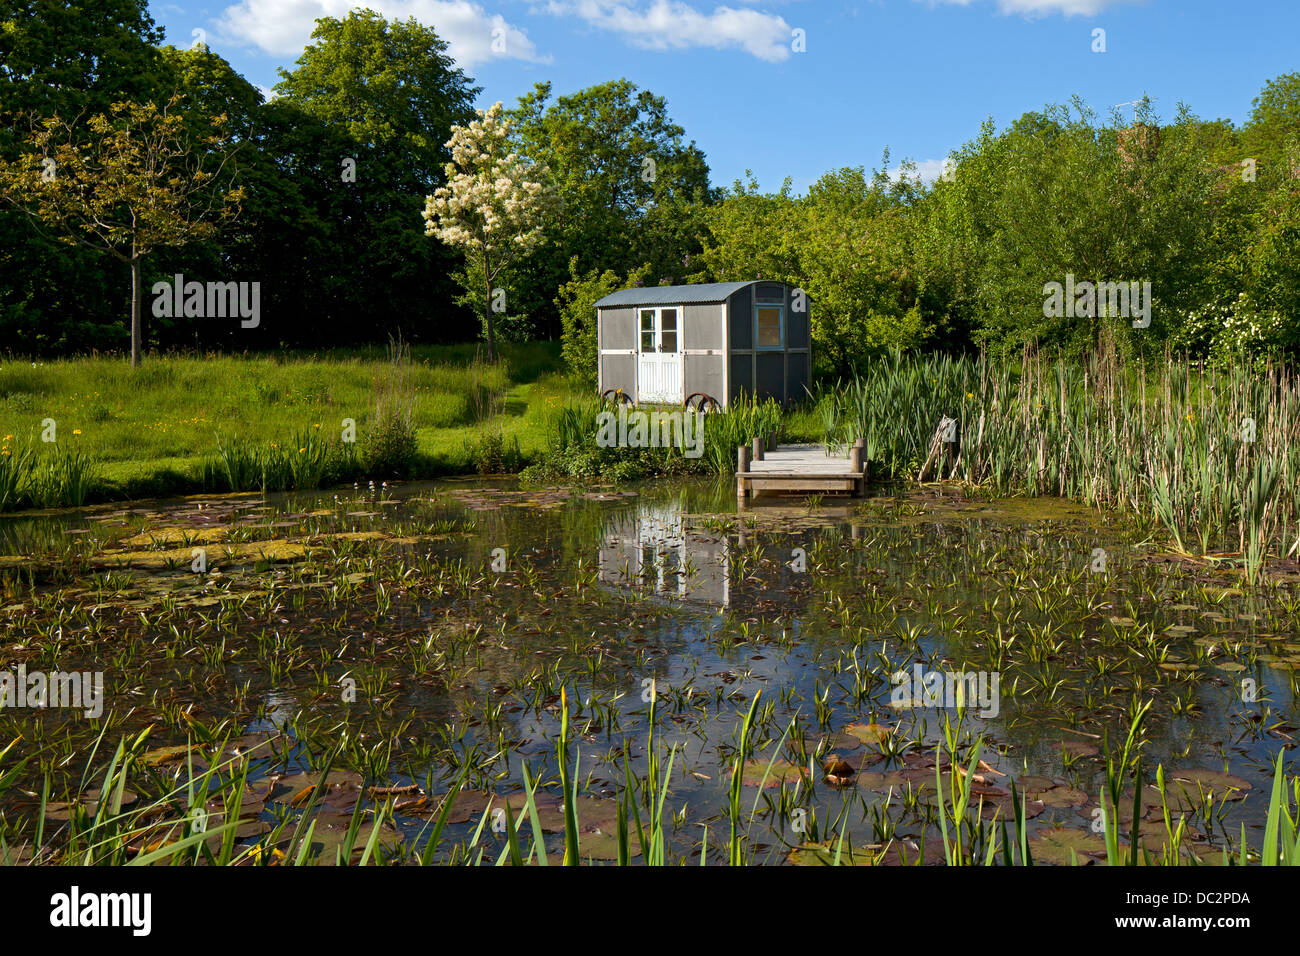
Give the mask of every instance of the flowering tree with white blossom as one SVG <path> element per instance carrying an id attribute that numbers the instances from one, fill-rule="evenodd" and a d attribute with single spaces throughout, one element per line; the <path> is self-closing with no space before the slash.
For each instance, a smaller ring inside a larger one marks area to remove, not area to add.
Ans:
<path id="1" fill-rule="evenodd" d="M 466 126 L 452 126 L 453 136 L 446 144 L 452 153 L 452 161 L 445 166 L 448 183 L 427 197 L 423 213 L 426 234 L 465 251 L 467 264 L 466 281 L 486 290 L 485 321 L 489 361 L 496 361 L 493 322 L 494 280 L 517 259 L 527 254 L 543 240 L 543 227 L 552 206 L 552 193 L 540 182 L 547 170 L 522 160 L 512 148 L 511 125 L 499 101 Z"/>

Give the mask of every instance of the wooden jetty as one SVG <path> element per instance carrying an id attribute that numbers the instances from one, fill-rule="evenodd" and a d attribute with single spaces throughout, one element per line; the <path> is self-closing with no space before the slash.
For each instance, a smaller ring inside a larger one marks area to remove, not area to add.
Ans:
<path id="1" fill-rule="evenodd" d="M 739 446 L 737 457 L 737 495 L 740 500 L 767 492 L 792 494 L 843 493 L 858 496 L 865 492 L 867 477 L 867 463 L 865 459 L 863 439 L 858 439 L 854 444 L 829 453 L 824 446 L 807 444 L 779 446 L 771 450 L 764 450 L 762 438 L 754 438 L 752 446 Z"/>

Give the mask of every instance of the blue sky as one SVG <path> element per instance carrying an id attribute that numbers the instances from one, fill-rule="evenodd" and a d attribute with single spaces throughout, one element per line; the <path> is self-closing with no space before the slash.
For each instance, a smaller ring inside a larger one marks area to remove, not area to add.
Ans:
<path id="1" fill-rule="evenodd" d="M 877 167 L 887 145 L 895 163 L 907 156 L 933 176 L 947 152 L 974 136 L 987 116 L 1002 127 L 1026 111 L 1079 94 L 1100 112 L 1149 94 L 1161 118 L 1171 118 L 1181 100 L 1199 116 L 1243 122 L 1266 79 L 1300 69 L 1300 0 L 692 0 L 373 0 L 365 5 L 391 18 L 416 17 L 448 40 L 458 63 L 483 87 L 479 105 L 513 101 L 539 80 L 550 80 L 557 95 L 621 76 L 668 99 L 670 114 L 706 153 L 715 184 L 728 185 L 750 168 L 764 189 L 776 189 L 787 175 L 800 192 L 827 170 L 845 166 Z M 205 5 L 187 1 L 152 3 L 151 12 L 176 46 L 190 45 L 196 31 L 250 81 L 268 89 L 301 52 L 316 16 L 344 16 L 350 0 L 241 0 Z M 1105 52 L 1093 52 L 1097 29 L 1104 30 Z M 796 53 L 796 31 L 803 31 L 805 50 Z"/>

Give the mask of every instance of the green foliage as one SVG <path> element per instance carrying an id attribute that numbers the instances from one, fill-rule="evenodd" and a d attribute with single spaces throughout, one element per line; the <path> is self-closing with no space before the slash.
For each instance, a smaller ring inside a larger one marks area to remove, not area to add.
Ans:
<path id="1" fill-rule="evenodd" d="M 725 410 L 708 414 L 705 419 L 704 460 L 712 472 L 720 476 L 732 475 L 735 471 L 737 449 L 742 445 L 751 445 L 754 438 L 761 437 L 766 447 L 774 447 L 784 439 L 783 415 L 780 406 L 773 398 L 760 402 L 747 395 L 742 395 L 731 402 Z"/>
<path id="2" fill-rule="evenodd" d="M 1250 581 L 1272 560 L 1300 549 L 1300 499 L 1293 493 L 1300 478 L 1300 380 L 1283 366 L 1244 361 L 1201 372 L 1166 355 L 1153 372 L 1139 366 L 1128 371 L 1113 353 L 1098 352 L 1080 364 L 1027 351 L 1017 362 L 990 357 L 907 356 L 896 352 L 864 364 L 858 375 L 816 395 L 829 443 L 864 437 L 873 476 L 915 479 L 930 450 L 941 417 L 955 419 L 952 463 L 941 477 L 990 488 L 996 495 L 1060 495 L 1100 509 L 1128 510 L 1163 524 L 1177 550 L 1208 554 L 1225 551 L 1242 555 L 1236 563 Z"/>
<path id="3" fill-rule="evenodd" d="M 472 115 L 471 103 L 479 90 L 447 52 L 447 44 L 433 29 L 413 19 L 389 21 L 372 10 L 352 10 L 343 18 L 323 17 L 316 20 L 311 39 L 292 71 L 282 69 L 275 91 L 321 122 L 340 125 L 353 142 L 412 182 L 440 182 L 442 166 L 452 158 L 445 144 L 453 124 L 467 121 Z M 374 170 L 357 174 L 373 183 Z M 407 199 L 418 211 L 419 195 Z"/>
<path id="4" fill-rule="evenodd" d="M 0 512 L 17 507 L 21 500 L 21 492 L 29 484 L 32 466 L 32 454 L 30 445 L 18 446 L 13 435 L 5 435 L 0 441 Z"/>
<path id="5" fill-rule="evenodd" d="M 620 279 L 618 274 L 609 269 L 600 274 L 594 270 L 581 275 L 578 270 L 579 257 L 573 256 L 569 263 L 569 279 L 560 289 L 554 303 L 559 310 L 562 324 L 562 356 L 571 373 L 580 381 L 594 387 L 598 377 L 598 357 L 595 301 L 619 289 L 642 284 L 650 270 L 648 264 L 629 273 L 626 279 Z"/>
<path id="6" fill-rule="evenodd" d="M 390 359 L 372 350 L 260 356 L 161 356 L 135 370 L 113 357 L 99 357 L 48 362 L 6 361 L 0 364 L 0 437 L 12 454 L 0 458 L 7 475 L 21 475 L 17 500 L 11 497 L 5 509 L 27 506 L 25 470 L 4 464 L 22 456 L 23 436 L 36 436 L 46 416 L 58 420 L 61 440 L 80 428 L 79 444 L 99 465 L 99 480 L 91 495 L 95 501 L 180 494 L 231 488 L 217 454 L 216 430 L 223 446 L 265 450 L 272 443 L 295 452 L 308 444 L 292 436 L 310 435 L 337 448 L 320 483 L 351 482 L 362 476 L 383 479 L 392 474 L 363 475 L 362 463 L 381 381 L 389 376 Z M 466 440 L 487 426 L 500 433 L 508 471 L 519 469 L 543 452 L 547 443 L 546 421 L 549 410 L 576 394 L 560 362 L 558 342 L 506 345 L 502 361 L 492 365 L 475 362 L 475 345 L 412 347 L 409 374 L 414 400 L 411 422 L 418 448 L 409 474 L 420 479 L 476 470 L 466 451 Z M 251 476 L 234 483 L 241 489 L 261 488 L 261 464 Z M 356 422 L 356 444 L 341 443 L 345 417 Z"/>
<path id="7" fill-rule="evenodd" d="M 619 406 L 613 402 L 603 403 L 593 397 L 570 403 L 554 412 L 549 420 L 550 446 L 543 460 L 523 471 L 524 480 L 539 482 L 571 479 L 622 482 L 651 477 L 672 477 L 708 475 L 723 476 L 733 474 L 737 448 L 761 436 L 772 447 L 784 438 L 782 407 L 771 398 L 759 403 L 743 395 L 723 410 L 704 414 L 702 443 L 699 457 L 688 457 L 682 447 L 635 447 L 601 446 L 601 414 L 619 415 Z"/>
<path id="8" fill-rule="evenodd" d="M 1205 210 L 1218 172 L 1205 164 L 1197 143 L 1198 123 L 1182 111 L 1173 124 L 1158 128 L 1147 104 L 1138 106 L 1138 121 L 1131 125 L 1116 115 L 1105 126 L 1077 99 L 1068 107 L 1055 107 L 1025 115 L 1000 135 L 987 122 L 979 137 L 956 154 L 951 183 L 940 179 L 933 188 L 932 201 L 939 208 L 924 219 L 923 269 L 951 273 L 954 266 L 939 266 L 940 258 L 956 245 L 955 266 L 963 272 L 939 280 L 966 297 L 976 326 L 975 337 L 997 348 L 1015 348 L 1025 342 L 1089 348 L 1109 333 L 1134 339 L 1134 348 L 1164 340 L 1163 332 L 1198 298 L 1207 239 Z M 1135 335 L 1127 318 L 1046 317 L 1043 309 L 1045 282 L 1064 282 L 1067 274 L 1094 281 L 1151 281 L 1155 301 L 1151 328 Z"/>
<path id="9" fill-rule="evenodd" d="M 287 441 L 276 441 L 259 444 L 237 438 L 216 437 L 217 454 L 203 467 L 203 486 L 209 490 L 242 492 L 247 491 L 273 492 L 310 490 L 356 477 L 362 473 L 351 445 L 323 437 L 318 429 L 294 433 Z"/>
<path id="10" fill-rule="evenodd" d="M 1199 119 L 1184 109 L 1162 119 L 1143 101 L 1131 116 L 1098 117 L 1078 100 L 1026 113 L 1001 130 L 990 121 L 952 156 L 951 174 L 924 185 L 911 166 L 831 169 L 799 196 L 788 185 L 763 194 L 751 178 L 725 192 L 710 187 L 708 162 L 661 97 L 619 78 L 558 97 L 542 82 L 510 109 L 509 153 L 541 165 L 564 210 L 544 227 L 546 245 L 488 275 L 446 242 L 426 239 L 418 219 L 422 199 L 445 185 L 451 130 L 470 121 L 479 87 L 451 60 L 445 40 L 413 19 L 391 21 L 368 9 L 320 19 L 300 59 L 282 72 L 270 102 L 224 59 L 206 48 L 171 48 L 140 0 L 109 0 L 76 10 L 50 0 L 0 4 L 0 157 L 16 206 L 0 208 L 0 338 L 37 355 L 124 348 L 131 339 L 120 263 L 59 240 L 93 235 L 70 225 L 68 200 L 89 197 L 114 218 L 105 248 L 120 256 L 127 244 L 120 214 L 138 199 L 127 174 L 142 130 L 174 132 L 174 176 L 134 176 L 134 185 L 170 203 L 170 226 L 145 216 L 158 248 L 136 264 L 141 288 L 179 272 L 205 280 L 257 279 L 263 285 L 263 328 L 149 317 L 150 339 L 161 349 L 236 350 L 373 341 L 398 332 L 411 341 L 469 341 L 490 320 L 503 339 L 562 338 L 568 365 L 589 382 L 594 366 L 588 300 L 611 285 L 768 277 L 801 286 L 810 296 L 817 376 L 843 377 L 892 349 L 990 350 L 1011 357 L 1026 343 L 1085 351 L 1113 338 L 1150 361 L 1168 345 L 1223 365 L 1242 353 L 1297 354 L 1300 333 L 1300 73 L 1279 74 L 1262 87 L 1245 124 Z M 1152 282 L 1155 301 L 1151 327 L 1138 330 L 1122 319 L 1043 316 L 1044 285 L 1071 274 L 1081 279 Z M 243 189 L 240 216 L 214 232 L 183 213 L 192 170 L 213 177 L 193 195 L 192 210 Z M 65 150 L 54 187 L 39 184 L 32 160 L 42 149 Z M 506 312 L 488 312 L 489 286 L 506 290 Z M 42 145 L 38 139 L 57 116 L 57 135 Z"/>
<path id="11" fill-rule="evenodd" d="M 709 231 L 699 260 L 710 278 L 719 281 L 765 278 L 788 282 L 809 295 L 815 360 L 820 370 L 848 375 L 855 362 L 893 348 L 912 348 L 924 342 L 932 330 L 921 314 L 917 282 L 908 261 L 908 211 L 917 200 L 915 184 L 905 178 L 890 179 L 882 170 L 869 179 L 861 167 L 827 173 L 802 197 L 791 196 L 788 181 L 778 194 L 759 194 L 756 181 L 737 182 L 723 201 L 703 213 Z"/>
<path id="12" fill-rule="evenodd" d="M 99 476 L 98 466 L 83 449 L 53 443 L 48 450 L 33 456 L 27 494 L 34 506 L 42 508 L 80 507 L 86 504 Z"/>
<path id="13" fill-rule="evenodd" d="M 33 129 L 21 144 L 21 154 L 11 162 L 0 156 L 0 198 L 26 213 L 38 230 L 59 242 L 108 254 L 130 267 L 132 286 L 130 316 L 132 365 L 138 365 L 144 348 L 142 271 L 144 260 L 159 247 L 177 247 L 215 237 L 218 224 L 235 216 L 244 191 L 221 180 L 225 159 L 208 162 L 205 153 L 223 154 L 231 147 L 223 116 L 213 117 L 204 136 L 194 136 L 177 108 L 184 98 L 178 92 L 163 104 L 119 102 L 87 119 L 85 129 L 56 115 L 31 121 Z"/>
<path id="14" fill-rule="evenodd" d="M 704 154 L 669 117 L 666 100 L 624 79 L 595 85 L 553 100 L 550 83 L 540 83 L 522 98 L 513 113 L 520 154 L 544 166 L 564 212 L 547 229 L 547 244 L 532 257 L 526 275 L 520 277 L 521 307 L 537 318 L 539 335 L 557 336 L 561 330 L 555 291 L 574 276 L 610 271 L 623 276 L 648 263 L 647 282 L 685 282 L 699 248 L 700 212 L 714 198 Z"/>

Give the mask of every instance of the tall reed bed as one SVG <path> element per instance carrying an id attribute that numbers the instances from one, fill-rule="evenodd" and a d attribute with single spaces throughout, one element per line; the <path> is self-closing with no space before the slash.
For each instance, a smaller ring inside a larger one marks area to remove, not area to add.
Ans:
<path id="1" fill-rule="evenodd" d="M 1077 362 L 1025 350 L 1019 362 L 977 357 L 887 355 L 864 366 L 853 380 L 822 389 L 816 397 L 826 443 L 864 436 L 869 459 L 888 476 L 915 478 L 943 417 L 955 419 L 953 453 L 943 477 L 993 488 L 999 494 L 1060 495 L 1100 508 L 1125 510 L 1159 518 L 1179 550 L 1238 560 L 1252 581 L 1270 558 L 1295 555 L 1300 546 L 1300 379 L 1287 367 L 1266 362 L 1221 369 L 1200 368 L 1169 355 L 1157 368 L 1122 363 L 1113 352 L 1100 352 Z"/>
<path id="2" fill-rule="evenodd" d="M 353 445 L 323 437 L 319 428 L 296 432 L 286 441 L 261 444 L 235 438 L 216 437 L 217 452 L 202 470 L 203 487 L 225 491 L 256 491 L 267 492 L 311 490 L 358 475 L 362 469 Z"/>
<path id="3" fill-rule="evenodd" d="M 705 444 L 704 458 L 712 472 L 719 475 L 729 475 L 735 472 L 737 448 L 742 445 L 749 445 L 754 438 L 762 438 L 766 447 L 774 447 L 783 439 L 783 420 L 780 406 L 773 400 L 758 401 L 745 394 L 731 402 L 725 410 L 708 414 L 705 419 Z"/>
<path id="4" fill-rule="evenodd" d="M 12 435 L 0 439 L 0 512 L 28 505 L 37 508 L 79 507 L 86 504 L 100 476 L 100 470 L 96 462 L 80 447 L 61 443 L 19 444 Z"/>

